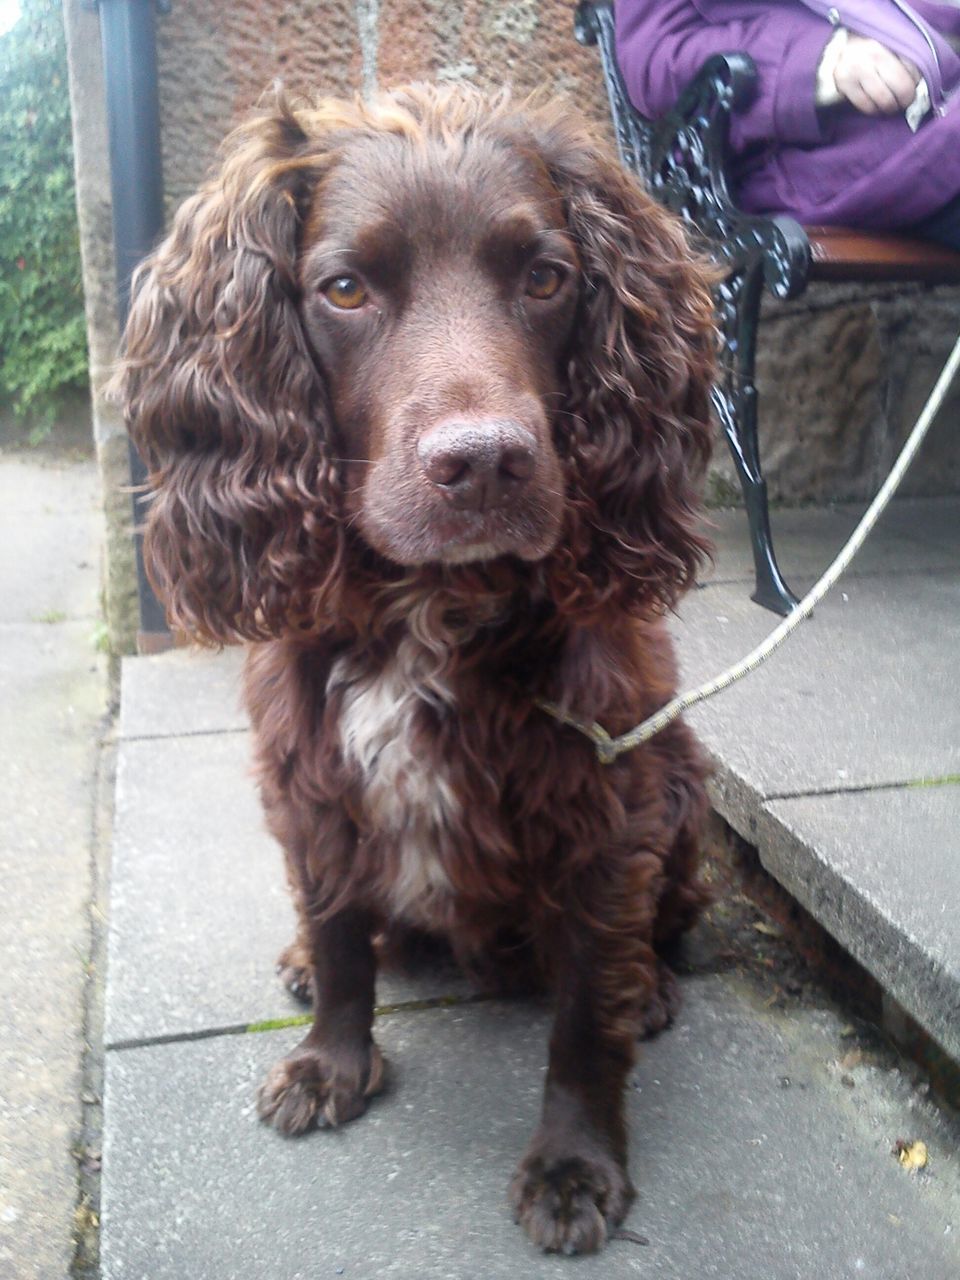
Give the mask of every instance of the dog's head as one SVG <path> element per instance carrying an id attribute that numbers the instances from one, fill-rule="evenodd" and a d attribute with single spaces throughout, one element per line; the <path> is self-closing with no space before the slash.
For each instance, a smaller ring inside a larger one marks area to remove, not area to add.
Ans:
<path id="1" fill-rule="evenodd" d="M 555 597 L 569 606 L 669 604 L 690 580 L 704 546 L 695 532 L 696 487 L 708 452 L 708 398 L 714 336 L 709 295 L 679 226 L 646 197 L 560 105 L 518 106 L 465 91 L 414 88 L 387 94 L 371 105 L 330 102 L 299 111 L 280 103 L 230 135 L 221 170 L 178 214 L 171 234 L 137 275 L 120 380 L 132 434 L 151 471 L 147 552 L 153 578 L 175 624 L 207 640 L 274 635 L 325 608 L 354 558 L 405 567 L 509 560 L 548 566 Z"/>

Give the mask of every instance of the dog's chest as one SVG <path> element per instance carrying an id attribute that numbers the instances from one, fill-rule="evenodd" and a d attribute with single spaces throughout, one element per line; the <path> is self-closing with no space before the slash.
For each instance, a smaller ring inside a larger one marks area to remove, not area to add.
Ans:
<path id="1" fill-rule="evenodd" d="M 422 721 L 423 702 L 452 701 L 451 691 L 425 675 L 425 657 L 411 644 L 401 643 L 389 664 L 372 673 L 351 657 L 338 659 L 331 672 L 328 688 L 343 687 L 339 724 L 342 756 L 359 774 L 362 810 L 371 836 L 394 850 L 393 871 L 388 888 L 389 904 L 393 914 L 426 924 L 452 889 L 441 854 L 460 818 L 461 806 L 440 761 L 424 740 Z"/>

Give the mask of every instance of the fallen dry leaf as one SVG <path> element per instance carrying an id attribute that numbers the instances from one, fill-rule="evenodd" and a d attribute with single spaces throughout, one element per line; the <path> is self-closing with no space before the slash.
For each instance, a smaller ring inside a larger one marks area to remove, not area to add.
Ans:
<path id="1" fill-rule="evenodd" d="M 894 1151 L 901 1165 L 911 1171 L 916 1171 L 925 1167 L 928 1162 L 928 1152 L 925 1144 L 921 1139 L 911 1143 L 899 1138 L 894 1146 Z"/>
<path id="2" fill-rule="evenodd" d="M 753 925 L 754 930 L 767 936 L 774 937 L 781 937 L 781 930 L 777 927 L 764 922 L 758 922 Z"/>

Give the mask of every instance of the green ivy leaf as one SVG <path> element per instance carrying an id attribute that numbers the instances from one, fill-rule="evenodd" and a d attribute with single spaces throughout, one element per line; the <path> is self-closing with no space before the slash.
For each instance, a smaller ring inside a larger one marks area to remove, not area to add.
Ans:
<path id="1" fill-rule="evenodd" d="M 67 392 L 85 386 L 88 377 L 81 271 L 75 201 L 69 101 L 66 86 L 66 57 L 61 6 L 58 0 L 23 0 L 21 20 L 0 40 L 0 400 L 9 401 L 18 416 L 32 420 L 40 429 L 52 422 Z"/>

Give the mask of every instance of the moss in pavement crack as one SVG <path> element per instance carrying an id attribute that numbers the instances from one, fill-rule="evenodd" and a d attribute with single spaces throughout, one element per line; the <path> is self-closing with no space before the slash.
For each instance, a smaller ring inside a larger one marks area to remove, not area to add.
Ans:
<path id="1" fill-rule="evenodd" d="M 412 1001 L 406 1001 L 375 1006 L 374 1017 L 384 1016 L 400 1012 L 412 1012 L 438 1008 L 446 1008 L 464 1004 L 474 1003 L 483 997 L 438 996 Z M 262 1020 L 248 1024 L 243 1029 L 245 1033 L 256 1033 L 309 1025 L 313 1022 L 313 1014 L 304 1014 L 283 1018 Z"/>

